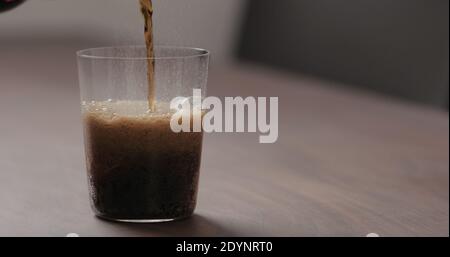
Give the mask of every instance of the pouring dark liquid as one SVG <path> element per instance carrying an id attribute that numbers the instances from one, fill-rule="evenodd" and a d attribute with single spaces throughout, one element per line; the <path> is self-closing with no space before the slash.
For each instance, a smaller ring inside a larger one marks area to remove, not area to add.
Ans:
<path id="1" fill-rule="evenodd" d="M 144 18 L 144 33 L 147 50 L 147 56 L 148 60 L 147 64 L 148 68 L 147 67 L 148 87 L 148 97 L 149 110 L 154 110 L 155 104 L 155 97 L 154 72 L 155 62 L 153 58 L 154 56 L 154 51 L 153 28 L 153 7 L 152 0 L 139 0 L 142 14 Z"/>
<path id="2" fill-rule="evenodd" d="M 26 0 L 0 0 L 0 12 L 6 11 L 18 6 L 24 2 Z"/>

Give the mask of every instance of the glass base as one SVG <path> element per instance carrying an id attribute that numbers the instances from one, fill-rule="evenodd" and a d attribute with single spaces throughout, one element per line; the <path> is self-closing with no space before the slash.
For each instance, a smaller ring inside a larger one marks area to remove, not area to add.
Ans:
<path id="1" fill-rule="evenodd" d="M 173 218 L 163 219 L 125 219 L 108 217 L 106 216 L 97 214 L 96 216 L 101 219 L 108 221 L 118 222 L 123 223 L 162 223 L 176 221 L 188 218 L 192 215 Z"/>

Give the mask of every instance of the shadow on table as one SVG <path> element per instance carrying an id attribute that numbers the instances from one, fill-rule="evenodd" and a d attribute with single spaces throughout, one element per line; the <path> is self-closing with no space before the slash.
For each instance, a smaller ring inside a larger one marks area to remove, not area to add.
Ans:
<path id="1" fill-rule="evenodd" d="M 137 236 L 176 236 L 233 236 L 234 233 L 209 218 L 196 214 L 195 213 L 192 217 L 177 221 L 162 223 L 144 224 L 113 222 L 104 220 L 100 218 L 98 219 L 102 222 L 107 222 L 118 226 Z"/>

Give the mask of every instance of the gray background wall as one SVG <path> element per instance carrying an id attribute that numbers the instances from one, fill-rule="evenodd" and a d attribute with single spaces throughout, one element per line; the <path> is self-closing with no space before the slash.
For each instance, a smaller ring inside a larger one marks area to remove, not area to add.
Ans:
<path id="1" fill-rule="evenodd" d="M 239 60 L 252 61 L 301 73 L 307 73 L 333 80 L 341 81 L 359 88 L 372 90 L 435 106 L 448 106 L 449 67 L 448 32 L 449 0 L 235 0 L 154 0 L 156 12 L 155 17 L 156 39 L 158 44 L 197 46 L 209 49 L 213 52 L 213 65 L 233 63 L 236 45 Z M 42 44 L 76 45 L 69 51 L 80 47 L 129 44 L 143 44 L 142 23 L 138 7 L 138 0 L 29 0 L 18 8 L 0 15 L 0 53 L 14 47 L 22 50 L 24 45 L 32 47 Z"/>
<path id="2" fill-rule="evenodd" d="M 143 22 L 139 12 L 138 0 L 29 0 L 16 9 L 0 14 L 0 46 L 7 44 L 32 44 L 60 42 L 62 45 L 77 41 L 88 42 L 87 45 L 95 43 L 100 45 L 109 44 L 144 44 L 142 33 L 143 27 Z M 211 50 L 214 55 L 214 62 L 228 62 L 232 54 L 232 50 L 238 34 L 245 0 L 153 0 L 155 7 L 155 37 L 158 44 L 180 45 L 202 47 Z"/>
<path id="3" fill-rule="evenodd" d="M 263 63 L 297 72 L 307 73 L 347 83 L 420 102 L 440 106 L 448 106 L 449 68 L 449 0 L 347 0 L 343 1 L 329 0 L 250 0 L 247 16 L 238 53 L 241 59 Z"/>

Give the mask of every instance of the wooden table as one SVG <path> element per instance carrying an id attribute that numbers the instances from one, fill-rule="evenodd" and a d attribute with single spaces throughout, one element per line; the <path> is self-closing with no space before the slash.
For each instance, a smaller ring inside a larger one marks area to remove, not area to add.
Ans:
<path id="1" fill-rule="evenodd" d="M 222 96 L 279 96 L 280 108 L 280 135 L 277 143 L 269 145 L 259 144 L 257 134 L 208 134 L 205 139 L 198 206 L 194 217 L 183 221 L 163 224 L 134 225 L 105 222 L 94 217 L 89 207 L 81 129 L 75 59 L 71 48 L 54 46 L 52 52 L 19 48 L 2 51 L 0 62 L 0 236 L 64 236 L 70 232 L 84 236 L 364 236 L 372 232 L 384 236 L 449 236 L 449 116 L 446 112 L 340 87 L 333 83 L 304 76 L 296 76 L 248 65 L 236 65 L 228 68 L 212 67 L 208 94 Z"/>

